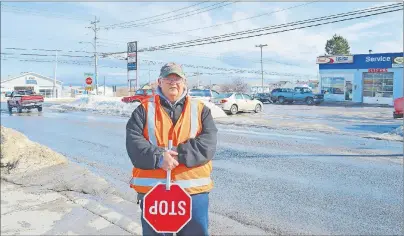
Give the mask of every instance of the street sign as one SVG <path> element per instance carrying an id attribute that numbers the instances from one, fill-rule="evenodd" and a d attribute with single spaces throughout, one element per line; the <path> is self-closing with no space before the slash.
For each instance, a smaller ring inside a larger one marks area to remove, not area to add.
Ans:
<path id="1" fill-rule="evenodd" d="M 146 222 L 158 233 L 177 233 L 192 219 L 192 198 L 188 193 L 177 184 L 172 183 L 169 190 L 166 189 L 166 184 L 160 183 L 155 186 L 145 196 L 143 200 L 143 216 Z"/>
<path id="2" fill-rule="evenodd" d="M 86 84 L 91 85 L 92 83 L 93 82 L 91 77 L 87 77 L 86 80 Z"/>

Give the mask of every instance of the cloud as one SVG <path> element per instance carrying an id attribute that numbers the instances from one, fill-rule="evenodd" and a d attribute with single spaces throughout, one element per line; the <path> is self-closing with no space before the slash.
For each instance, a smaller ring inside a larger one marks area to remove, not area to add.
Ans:
<path id="1" fill-rule="evenodd" d="M 163 61 L 178 61 L 182 63 L 220 67 L 237 67 L 253 69 L 260 69 L 260 49 L 254 46 L 258 44 L 269 44 L 263 49 L 265 70 L 295 73 L 316 74 L 317 68 L 315 61 L 316 56 L 324 53 L 325 42 L 335 33 L 341 34 L 349 40 L 352 51 L 362 53 L 369 48 L 383 52 L 387 50 L 396 51 L 402 41 L 402 37 L 395 37 L 400 28 L 391 26 L 402 25 L 402 15 L 396 14 L 382 16 L 321 26 L 310 29 L 305 29 L 209 45 L 177 49 L 168 51 L 139 53 L 139 59 L 149 59 Z M 100 42 L 105 46 L 98 49 L 105 52 L 126 51 L 126 42 L 138 40 L 140 48 L 185 41 L 205 37 L 214 36 L 272 25 L 281 24 L 315 17 L 323 11 L 325 15 L 333 9 L 328 9 L 324 3 L 322 8 L 318 7 L 312 12 L 313 5 L 282 11 L 262 17 L 240 21 L 234 24 L 227 24 L 216 27 L 172 35 L 156 36 L 164 33 L 204 27 L 247 18 L 255 15 L 268 13 L 299 4 L 295 3 L 249 3 L 241 2 L 219 10 L 211 11 L 159 24 L 152 24 L 144 27 L 104 30 L 99 31 Z M 89 26 L 89 22 L 80 22 L 68 20 L 26 15 L 17 17 L 7 13 L 2 13 L 2 46 L 18 47 L 16 46 L 49 48 L 62 47 L 68 49 L 77 49 L 91 50 L 91 45 L 78 45 L 77 41 L 89 41 L 94 37 L 91 30 L 84 28 Z M 88 15 L 95 15 L 100 16 L 100 26 L 125 22 L 160 14 L 179 8 L 195 4 L 193 3 L 177 3 L 135 2 L 131 3 L 101 2 L 68 3 L 73 12 L 84 12 Z M 125 68 L 125 62 L 121 61 L 114 63 L 101 58 L 100 64 L 111 66 L 119 64 L 123 69 L 115 71 L 107 68 L 99 69 L 104 73 L 119 73 Z M 74 68 L 61 66 L 60 73 L 79 74 L 91 68 Z M 341 12 L 353 10 L 346 4 L 341 2 Z M 3 35 L 17 37 L 17 39 L 4 38 Z M 198 6 L 185 10 L 190 11 L 197 10 Z M 153 19 L 147 19 L 139 22 L 145 22 Z M 8 21 L 14 24 L 4 25 Z M 30 22 L 29 26 L 23 22 Z M 158 68 L 157 64 L 154 69 Z"/>

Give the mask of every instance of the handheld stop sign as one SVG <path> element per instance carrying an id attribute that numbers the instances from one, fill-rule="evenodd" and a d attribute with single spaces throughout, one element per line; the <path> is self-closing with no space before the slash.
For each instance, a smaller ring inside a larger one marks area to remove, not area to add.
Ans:
<path id="1" fill-rule="evenodd" d="M 181 186 L 175 183 L 171 183 L 171 170 L 167 170 L 166 183 L 158 183 L 144 196 L 143 203 L 143 217 L 148 224 L 158 233 L 177 233 L 192 219 L 192 198 Z M 168 149 L 172 150 L 172 140 L 169 140 L 169 145 Z"/>

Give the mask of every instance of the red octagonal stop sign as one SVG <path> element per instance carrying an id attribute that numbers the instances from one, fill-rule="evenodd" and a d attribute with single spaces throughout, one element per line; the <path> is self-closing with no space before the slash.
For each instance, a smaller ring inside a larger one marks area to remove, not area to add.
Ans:
<path id="1" fill-rule="evenodd" d="M 188 193 L 177 184 L 171 183 L 170 190 L 166 190 L 166 184 L 158 184 L 144 196 L 143 203 L 143 217 L 154 230 L 159 233 L 177 233 L 192 219 L 192 198 Z"/>

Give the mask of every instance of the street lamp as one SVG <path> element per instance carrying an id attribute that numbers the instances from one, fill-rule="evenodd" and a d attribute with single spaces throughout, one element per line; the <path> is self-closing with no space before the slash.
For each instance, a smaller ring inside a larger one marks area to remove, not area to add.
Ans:
<path id="1" fill-rule="evenodd" d="M 260 47 L 261 51 L 261 65 L 262 81 L 262 92 L 264 92 L 264 85 L 263 72 L 263 68 L 262 53 L 262 48 L 269 45 L 265 44 L 266 45 L 261 44 L 259 45 L 256 45 L 256 47 Z"/>
<path id="2" fill-rule="evenodd" d="M 94 50 L 95 66 L 95 74 L 96 90 L 96 95 L 98 95 L 98 62 L 97 49 L 96 44 L 95 44 L 91 42 L 86 42 L 80 41 L 79 44 L 83 44 L 87 43 L 92 45 Z"/>

